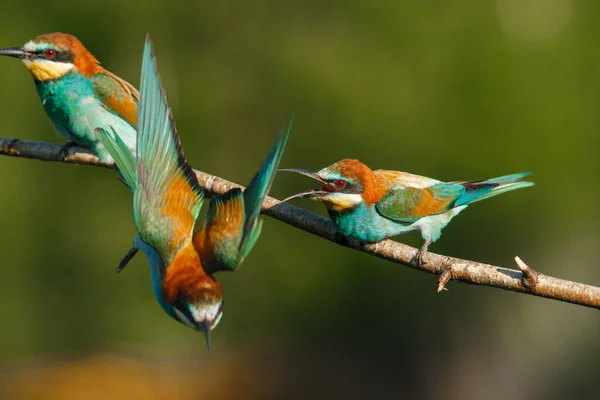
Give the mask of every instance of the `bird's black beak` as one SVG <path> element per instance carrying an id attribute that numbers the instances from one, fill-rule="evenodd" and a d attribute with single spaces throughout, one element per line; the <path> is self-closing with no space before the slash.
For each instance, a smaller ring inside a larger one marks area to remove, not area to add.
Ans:
<path id="1" fill-rule="evenodd" d="M 312 199 L 317 200 L 321 197 L 335 191 L 335 186 L 331 183 L 325 181 L 318 176 L 315 172 L 309 170 L 301 169 L 289 168 L 287 169 L 279 169 L 279 171 L 294 172 L 311 178 L 321 185 L 322 189 L 315 189 L 308 191 L 301 192 L 291 196 L 283 200 L 283 203 L 293 199 L 308 198 Z"/>
<path id="2" fill-rule="evenodd" d="M 21 48 L 15 48 L 17 47 L 13 48 L 10 48 L 0 49 L 0 55 L 1 55 L 22 59 L 26 59 L 30 57 L 30 53 Z"/>
<path id="3" fill-rule="evenodd" d="M 120 263 L 117 269 L 118 273 L 122 271 L 132 258 L 137 254 L 138 250 L 134 245 L 123 258 Z"/>
<path id="4" fill-rule="evenodd" d="M 211 345 L 210 334 L 211 328 L 210 324 L 206 321 L 197 324 L 198 328 L 203 331 L 206 341 L 207 347 L 210 351 Z"/>
<path id="5" fill-rule="evenodd" d="M 310 199 L 319 200 L 319 198 L 328 194 L 332 193 L 325 190 L 315 189 L 312 190 L 298 193 L 288 197 L 281 201 L 283 202 L 287 202 L 294 199 L 308 198 Z"/>

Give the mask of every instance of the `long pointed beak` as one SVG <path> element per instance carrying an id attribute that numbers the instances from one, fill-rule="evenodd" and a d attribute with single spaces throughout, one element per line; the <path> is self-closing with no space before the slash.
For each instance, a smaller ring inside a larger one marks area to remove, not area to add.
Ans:
<path id="1" fill-rule="evenodd" d="M 21 48 L 13 47 L 15 48 L 10 48 L 0 49 L 0 55 L 2 55 L 16 58 L 23 59 L 27 58 L 31 55 L 23 49 Z"/>
<path id="2" fill-rule="evenodd" d="M 117 273 L 120 273 L 134 256 L 137 254 L 138 250 L 135 246 L 133 246 L 124 257 L 121 261 L 117 269 Z"/>
<path id="3" fill-rule="evenodd" d="M 316 172 L 310 171 L 311 170 L 292 168 L 284 168 L 282 169 L 277 170 L 279 171 L 288 172 L 292 172 L 300 174 L 309 177 L 323 185 L 329 186 L 330 184 L 319 177 Z"/>
<path id="4" fill-rule="evenodd" d="M 309 170 L 292 168 L 285 169 L 279 169 L 279 171 L 292 172 L 300 174 L 308 177 L 314 180 L 320 184 L 324 189 L 315 189 L 295 194 L 283 200 L 282 202 L 286 202 L 293 199 L 308 198 L 318 200 L 322 196 L 326 195 L 333 191 L 335 191 L 335 187 L 330 183 L 325 181 L 319 177 L 317 173 Z M 329 188 L 332 190 L 325 190 Z"/>
<path id="5" fill-rule="evenodd" d="M 210 351 L 211 345 L 210 334 L 211 328 L 208 322 L 204 321 L 206 322 L 199 323 L 198 326 L 203 332 L 205 336 L 207 347 Z"/>
<path id="6" fill-rule="evenodd" d="M 312 190 L 298 193 L 288 197 L 281 201 L 283 202 L 287 202 L 290 200 L 296 199 L 307 198 L 317 200 L 322 196 L 324 196 L 330 193 L 329 191 L 317 189 Z"/>

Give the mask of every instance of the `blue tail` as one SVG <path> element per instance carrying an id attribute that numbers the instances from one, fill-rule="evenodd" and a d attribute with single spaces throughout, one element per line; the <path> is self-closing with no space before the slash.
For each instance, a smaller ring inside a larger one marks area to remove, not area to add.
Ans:
<path id="1" fill-rule="evenodd" d="M 510 191 L 522 188 L 533 186 L 533 182 L 523 181 L 519 181 L 532 173 L 530 172 L 523 172 L 490 179 L 484 181 L 462 182 L 456 182 L 464 187 L 465 191 L 457 200 L 454 206 L 456 207 L 473 203 Z"/>

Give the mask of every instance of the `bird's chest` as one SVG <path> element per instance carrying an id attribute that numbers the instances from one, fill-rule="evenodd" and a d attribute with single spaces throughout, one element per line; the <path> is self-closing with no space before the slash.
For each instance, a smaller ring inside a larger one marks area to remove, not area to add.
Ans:
<path id="1" fill-rule="evenodd" d="M 71 74 L 57 80 L 38 82 L 36 88 L 44 109 L 50 119 L 57 125 L 70 129 L 80 120 L 85 117 L 86 109 L 86 104 L 95 99 L 92 85 L 89 79 L 79 75 Z"/>
<path id="2" fill-rule="evenodd" d="M 330 218 L 340 233 L 346 236 L 370 242 L 375 242 L 380 241 L 390 236 L 393 231 L 395 235 L 398 228 L 397 224 L 383 217 L 378 213 L 373 205 L 366 205 L 363 203 L 352 211 L 341 212 L 337 212 L 333 210 L 328 210 Z"/>

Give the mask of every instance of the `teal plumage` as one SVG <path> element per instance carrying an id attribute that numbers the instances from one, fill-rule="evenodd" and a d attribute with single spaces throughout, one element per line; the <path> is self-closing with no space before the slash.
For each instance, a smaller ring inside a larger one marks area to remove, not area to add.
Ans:
<path id="1" fill-rule="evenodd" d="M 234 271 L 248 255 L 254 246 L 260 234 L 262 227 L 262 222 L 259 218 L 261 207 L 272 185 L 290 133 L 293 122 L 293 118 L 288 124 L 286 129 L 280 133 L 267 158 L 248 186 L 243 192 L 240 188 L 235 188 L 220 196 L 216 196 L 211 199 L 205 219 L 198 227 L 194 240 L 197 248 L 210 248 L 213 250 L 200 252 L 203 264 L 209 273 L 224 270 Z M 224 225 L 222 221 L 231 221 Z"/>
<path id="2" fill-rule="evenodd" d="M 305 192 L 289 197 L 286 201 L 295 198 L 311 198 L 323 202 L 326 206 L 330 217 L 339 232 L 346 236 L 369 242 L 377 242 L 397 235 L 420 230 L 424 242 L 416 258 L 419 263 L 429 245 L 439 239 L 443 228 L 458 214 L 471 204 L 509 191 L 532 186 L 531 182 L 520 181 L 530 173 L 521 173 L 480 181 L 451 182 L 447 183 L 429 178 L 398 171 L 380 170 L 373 171 L 357 160 L 344 159 L 316 173 L 310 171 L 290 169 L 288 171 L 296 172 L 309 176 L 318 182 L 322 189 Z"/>
<path id="3" fill-rule="evenodd" d="M 112 159 L 94 133 L 94 128 L 102 128 L 110 132 L 111 125 L 118 132 L 127 148 L 135 154 L 138 93 L 136 89 L 125 81 L 103 68 L 95 58 L 75 36 L 61 33 L 53 33 L 39 36 L 25 44 L 22 48 L 14 48 L 0 49 L 0 54 L 21 59 L 34 78 L 35 86 L 43 107 L 57 132 L 71 142 L 88 148 L 104 162 L 111 163 Z"/>
<path id="4" fill-rule="evenodd" d="M 145 252 L 149 260 L 153 290 L 158 302 L 167 314 L 192 328 L 202 330 L 209 341 L 209 333 L 221 320 L 223 303 L 220 283 L 211 275 L 218 270 L 234 270 L 250 252 L 259 236 L 262 224 L 258 218 L 263 201 L 271 186 L 285 147 L 291 126 L 291 121 L 287 131 L 279 136 L 267 159 L 246 190 L 232 189 L 225 194 L 211 198 L 205 218 L 199 218 L 203 195 L 195 176 L 184 156 L 157 69 L 151 42 L 147 37 L 144 52 L 140 89 L 141 93 L 137 141 L 137 158 L 132 154 L 116 129 L 107 130 L 99 127 L 95 132 L 98 139 L 115 161 L 122 179 L 134 194 L 134 214 L 137 230 L 134 246 L 121 262 L 119 269 L 123 268 L 139 249 Z"/>
<path id="5" fill-rule="evenodd" d="M 59 80 L 54 81 L 36 82 L 36 88 L 44 109 L 46 113 L 51 120 L 56 131 L 62 136 L 69 140 L 89 149 L 103 161 L 109 163 L 113 162 L 110 155 L 101 144 L 93 132 L 95 128 L 114 129 L 119 132 L 120 138 L 131 152 L 135 152 L 136 138 L 135 127 L 128 121 L 122 118 L 99 98 L 98 98 L 91 80 L 85 77 L 76 71 L 72 71 Z"/>
<path id="6" fill-rule="evenodd" d="M 416 221 L 424 215 L 415 215 L 415 209 L 419 207 L 430 197 L 440 204 L 440 207 L 434 210 L 435 214 L 440 214 L 461 206 L 470 204 L 515 189 L 531 186 L 531 182 L 515 182 L 530 174 L 528 173 L 521 173 L 479 182 L 464 182 L 448 183 L 440 182 L 426 188 L 417 188 L 403 187 L 389 190 L 385 196 L 376 204 L 377 211 L 385 217 L 400 222 L 408 223 Z"/>
<path id="7" fill-rule="evenodd" d="M 222 314 L 222 300 L 220 284 L 205 273 L 192 242 L 195 222 L 198 217 L 203 201 L 203 194 L 184 155 L 157 68 L 151 41 L 147 37 L 144 49 L 140 89 L 141 88 L 137 141 L 137 157 L 133 156 L 119 135 L 113 135 L 101 128 L 96 130 L 97 137 L 114 159 L 124 181 L 133 192 L 133 209 L 137 232 L 133 248 L 121 262 L 121 269 L 141 249 L 149 260 L 153 291 L 161 307 L 169 316 L 190 327 L 204 332 L 208 342 L 210 330 L 218 324 Z"/>

